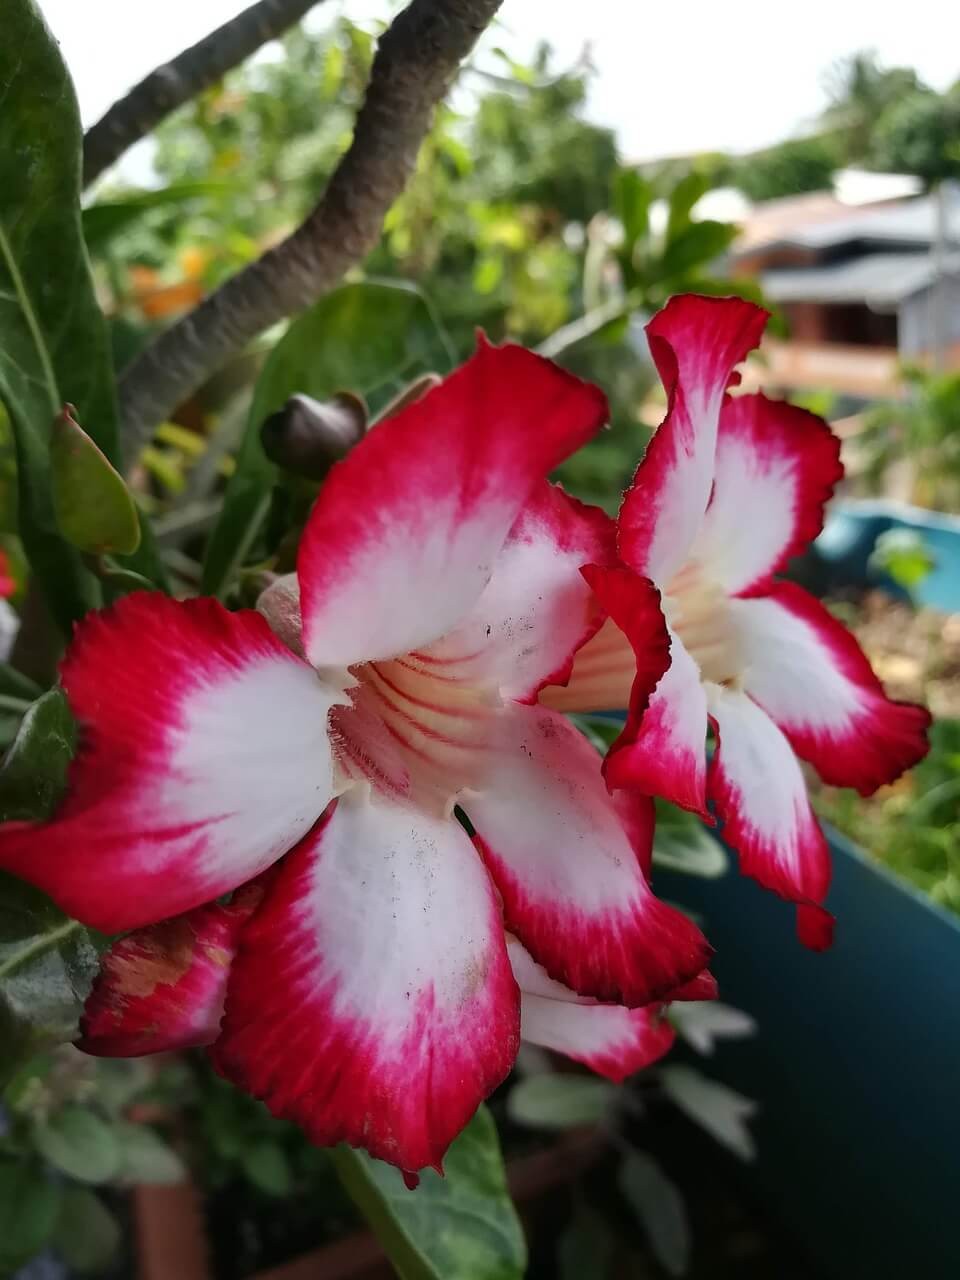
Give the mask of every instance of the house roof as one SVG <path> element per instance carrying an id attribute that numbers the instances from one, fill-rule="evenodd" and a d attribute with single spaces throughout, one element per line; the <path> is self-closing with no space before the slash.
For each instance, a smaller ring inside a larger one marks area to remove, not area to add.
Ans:
<path id="1" fill-rule="evenodd" d="M 935 238 L 937 213 L 933 199 L 926 196 L 850 208 L 825 193 L 759 205 L 745 222 L 743 234 L 734 248 L 734 257 L 763 248 L 786 246 L 825 250 L 854 242 L 864 242 L 878 246 L 929 246 Z M 947 241 L 960 247 L 960 200 L 948 198 L 946 211 Z"/>
<path id="2" fill-rule="evenodd" d="M 931 254 L 915 253 L 872 253 L 843 262 L 821 266 L 770 270 L 761 273 L 760 280 L 764 294 L 774 302 L 863 303 L 879 311 L 894 309 L 904 299 L 929 287 L 934 278 L 934 262 Z M 960 254 L 950 254 L 943 263 L 944 275 L 960 276 Z"/>

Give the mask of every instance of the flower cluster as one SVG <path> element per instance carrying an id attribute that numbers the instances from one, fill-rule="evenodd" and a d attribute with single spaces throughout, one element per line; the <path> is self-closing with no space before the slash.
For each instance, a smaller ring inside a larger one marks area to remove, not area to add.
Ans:
<path id="1" fill-rule="evenodd" d="M 603 393 L 520 347 L 486 345 L 442 384 L 371 431 L 328 475 L 299 545 L 296 575 L 276 580 L 253 610 L 228 611 L 216 601 L 137 593 L 82 621 L 61 668 L 62 683 L 83 735 L 64 804 L 50 823 L 9 823 L 0 833 L 0 865 L 39 886 L 76 919 L 119 938 L 107 954 L 83 1021 L 81 1046 L 93 1054 L 128 1055 L 206 1044 L 218 1070 L 324 1145 L 346 1140 L 412 1174 L 434 1165 L 480 1103 L 509 1073 L 522 1035 L 618 1080 L 664 1053 L 673 1039 L 664 1004 L 715 995 L 708 943 L 690 919 L 652 894 L 653 795 L 719 819 L 746 872 L 798 904 L 801 936 L 815 946 L 827 942 L 828 852 L 807 801 L 798 755 L 830 781 L 869 791 L 913 764 L 925 751 L 926 712 L 887 700 L 855 642 L 813 598 L 775 576 L 821 527 L 823 505 L 839 475 L 837 443 L 819 418 L 760 396 L 730 396 L 735 367 L 759 340 L 766 313 L 741 300 L 681 297 L 649 325 L 650 343 L 670 404 L 615 522 L 548 483 L 549 471 L 601 429 L 607 414 Z M 604 761 L 563 712 L 629 708 L 623 733 Z"/>

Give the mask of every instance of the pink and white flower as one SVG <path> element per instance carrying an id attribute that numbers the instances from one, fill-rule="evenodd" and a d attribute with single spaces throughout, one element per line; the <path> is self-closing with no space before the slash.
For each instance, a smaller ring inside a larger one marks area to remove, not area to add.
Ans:
<path id="1" fill-rule="evenodd" d="M 922 707 L 889 700 L 855 640 L 812 595 L 775 575 L 821 531 L 825 503 L 841 475 L 839 443 L 821 419 L 799 408 L 758 395 L 730 396 L 735 367 L 759 341 L 767 313 L 744 300 L 685 296 L 673 299 L 648 325 L 650 348 L 668 396 L 668 410 L 624 499 L 618 520 L 619 566 L 591 569 L 587 575 L 610 619 L 577 656 L 568 686 L 542 694 L 548 705 L 570 710 L 630 707 L 626 728 L 604 762 L 609 785 L 659 795 L 709 819 L 708 801 L 724 824 L 724 837 L 738 850 L 742 870 L 797 905 L 800 936 L 812 946 L 828 946 L 831 920 L 821 907 L 831 878 L 828 849 L 810 805 L 798 757 L 811 763 L 825 781 L 869 794 L 924 756 L 929 715 Z M 650 602 L 651 582 L 659 588 L 669 632 L 670 664 L 651 697 L 651 667 L 663 645 L 662 627 Z M 716 751 L 708 771 L 705 747 L 708 724 L 716 736 Z"/>
<path id="2" fill-rule="evenodd" d="M 547 472 L 600 428 L 607 410 L 602 393 L 523 349 L 482 344 L 474 357 L 436 389 L 372 431 L 327 479 L 300 543 L 296 581 L 280 581 L 256 611 L 229 612 L 215 601 L 134 594 L 80 624 L 60 672 L 82 735 L 65 802 L 51 823 L 8 825 L 0 835 L 0 865 L 38 885 L 72 916 L 107 933 L 133 930 L 201 909 L 215 939 L 204 953 L 183 954 L 195 995 L 220 991 L 220 956 L 234 945 L 215 1057 L 221 1070 L 324 1144 L 348 1141 L 409 1171 L 440 1164 L 447 1145 L 512 1066 L 519 1037 L 520 997 L 507 952 L 506 926 L 553 980 L 590 999 L 643 1006 L 698 978 L 710 951 L 695 925 L 652 895 L 644 873 L 653 825 L 646 797 L 615 804 L 603 787 L 598 754 L 562 716 L 535 703 L 544 681 L 563 678 L 602 616 L 578 568 L 612 554 L 609 522 L 545 483 Z M 207 906 L 278 864 L 256 905 Z M 455 814 L 459 804 L 477 833 L 473 842 Z"/>
<path id="3" fill-rule="evenodd" d="M 215 1063 L 219 1056 L 218 1042 L 231 973 L 246 923 L 262 898 L 264 886 L 256 881 L 238 891 L 228 905 L 210 904 L 171 920 L 134 931 L 112 945 L 104 957 L 101 970 L 85 1008 L 78 1046 L 94 1056 L 128 1057 L 207 1046 Z M 521 1035 L 527 1042 L 560 1052 L 618 1083 L 663 1056 L 674 1043 L 674 1030 L 658 1003 L 634 1009 L 583 998 L 550 977 L 515 937 L 507 934 L 507 950 L 513 974 L 520 989 Z"/>

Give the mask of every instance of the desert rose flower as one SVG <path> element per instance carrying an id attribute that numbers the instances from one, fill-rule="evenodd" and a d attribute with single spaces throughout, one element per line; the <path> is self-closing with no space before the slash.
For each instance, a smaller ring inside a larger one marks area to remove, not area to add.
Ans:
<path id="1" fill-rule="evenodd" d="M 668 411 L 635 475 L 618 517 L 619 568 L 597 568 L 590 579 L 611 619 L 578 654 L 568 687 L 543 694 L 548 704 L 570 710 L 630 707 L 629 721 L 604 763 L 608 783 L 662 796 L 709 819 L 708 800 L 724 823 L 724 836 L 738 851 L 742 870 L 797 905 L 800 936 L 813 947 L 829 944 L 830 918 L 821 907 L 830 879 L 829 851 L 810 806 L 799 759 L 810 762 L 826 782 L 869 794 L 917 762 L 926 751 L 927 711 L 888 699 L 854 638 L 814 597 L 776 575 L 821 531 L 825 503 L 842 472 L 838 441 L 816 415 L 763 395 L 728 395 L 735 367 L 759 341 L 767 313 L 740 299 L 684 296 L 673 299 L 647 326 L 651 351 L 667 393 Z M 670 665 L 647 704 L 660 624 L 650 596 L 650 580 L 659 588 L 670 637 Z M 716 751 L 708 771 L 705 745 L 708 723 L 716 736 Z"/>
<path id="2" fill-rule="evenodd" d="M 231 971 L 246 925 L 263 896 L 263 886 L 255 882 L 239 890 L 228 904 L 211 904 L 170 920 L 135 931 L 114 943 L 103 959 L 100 973 L 85 1007 L 78 1046 L 96 1056 L 125 1057 L 207 1046 L 215 1063 L 218 1058 L 218 1040 Z M 618 1082 L 662 1057 L 672 1045 L 675 1033 L 660 1004 L 633 1009 L 583 998 L 549 977 L 514 936 L 507 935 L 507 949 L 512 971 L 520 989 L 521 1035 L 527 1042 L 555 1050 Z"/>
<path id="3" fill-rule="evenodd" d="M 552 978 L 583 996 L 640 1007 L 699 976 L 710 950 L 690 920 L 653 898 L 644 873 L 652 826 L 645 797 L 626 809 L 609 798 L 597 754 L 560 714 L 535 704 L 544 681 L 561 678 L 600 617 L 578 567 L 610 553 L 607 519 L 546 484 L 545 474 L 598 430 L 607 415 L 602 393 L 525 350 L 481 344 L 474 357 L 425 397 L 373 429 L 329 474 L 300 542 L 296 580 L 277 583 L 257 611 L 229 612 L 215 601 L 136 593 L 80 624 L 61 668 L 63 685 L 82 732 L 67 799 L 51 823 L 11 824 L 0 833 L 0 865 L 35 883 L 75 918 L 110 934 L 138 928 L 203 907 L 281 863 L 247 922 L 230 974 L 216 1056 L 220 1070 L 323 1143 L 347 1141 L 410 1172 L 439 1163 L 450 1141 L 512 1066 L 519 1038 L 520 998 L 507 953 L 504 923 Z M 454 811 L 459 804 L 477 833 L 472 841 Z"/>

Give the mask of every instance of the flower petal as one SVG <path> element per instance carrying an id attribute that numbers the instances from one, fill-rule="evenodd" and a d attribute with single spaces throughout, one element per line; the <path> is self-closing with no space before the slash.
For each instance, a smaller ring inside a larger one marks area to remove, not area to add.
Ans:
<path id="1" fill-rule="evenodd" d="M 510 1071 L 518 1046 L 519 998 L 507 956 L 498 902 L 469 838 L 458 824 L 357 789 L 343 795 L 328 817 L 285 859 L 245 934 L 231 975 L 221 1037 L 212 1051 L 218 1070 L 265 1102 L 275 1115 L 295 1120 L 319 1146 L 345 1141 L 408 1171 L 439 1165 L 448 1146 L 483 1099 Z"/>
<path id="2" fill-rule="evenodd" d="M 0 833 L 0 864 L 46 891 L 69 915 L 110 934 L 172 917 L 205 903 L 253 878 L 288 850 L 313 825 L 333 794 L 333 765 L 326 725 L 330 707 L 344 699 L 275 638 L 264 619 L 254 611 L 231 613 L 209 598 L 177 602 L 159 594 L 135 593 L 80 623 L 61 669 L 64 688 L 81 728 L 81 750 L 71 769 L 69 795 L 52 822 L 9 824 Z"/>
<path id="3" fill-rule="evenodd" d="M 623 502 L 619 517 L 619 546 L 622 559 L 635 570 L 664 585 L 686 559 L 707 508 L 713 481 L 718 422 L 725 392 L 737 364 L 758 344 L 769 313 L 741 299 L 684 295 L 673 298 L 647 326 L 650 349 L 668 396 L 668 413 L 650 443 Z"/>
<path id="4" fill-rule="evenodd" d="M 648 1003 L 699 974 L 709 960 L 710 948 L 697 929 L 685 916 L 655 899 L 647 883 L 642 864 L 652 837 L 652 805 L 647 806 L 647 823 L 626 828 L 601 779 L 599 754 L 564 717 L 543 707 L 513 706 L 503 717 L 503 738 L 492 755 L 483 791 L 466 795 L 461 801 L 477 833 L 476 840 L 503 898 L 505 921 L 551 976 L 581 994 L 634 1006 Z M 632 842 L 642 838 L 645 847 L 639 848 Z"/>
<path id="5" fill-rule="evenodd" d="M 615 788 L 635 788 L 649 795 L 656 795 L 695 813 L 709 823 L 713 821 L 706 807 L 706 759 L 707 703 L 699 668 L 676 633 L 669 630 L 671 664 L 650 697 L 641 719 L 631 713 L 624 732 L 611 749 L 603 767 L 608 786 Z"/>
<path id="6" fill-rule="evenodd" d="M 814 539 L 822 529 L 824 505 L 844 471 L 839 460 L 840 442 L 823 419 L 798 407 L 757 394 L 726 398 L 721 412 L 712 497 L 691 554 L 711 580 L 733 594 L 753 590 L 767 582 Z"/>
<path id="7" fill-rule="evenodd" d="M 620 1005 L 605 1004 L 579 997 L 572 991 L 551 979 L 515 938 L 508 938 L 508 949 L 514 972 L 521 989 L 521 1036 L 526 1041 L 565 1055 L 617 1083 L 661 1058 L 671 1047 L 675 1038 L 674 1031 L 659 1005 L 630 1009 Z"/>
<path id="8" fill-rule="evenodd" d="M 503 697 L 530 703 L 546 683 L 564 683 L 569 677 L 576 651 L 601 625 L 604 614 L 579 571 L 586 562 L 612 560 L 615 555 L 615 525 L 601 509 L 583 504 L 555 485 L 545 484 L 536 488 L 514 524 L 493 569 L 492 577 L 469 615 L 451 632 L 419 653 L 421 662 L 453 679 L 495 683 Z"/>
<path id="9" fill-rule="evenodd" d="M 890 782 L 922 759 L 928 750 L 927 731 L 931 716 L 922 706 L 889 700 L 853 635 L 825 607 L 797 585 L 777 582 L 761 597 L 731 602 L 745 658 L 744 686 L 783 731 L 799 755 L 814 765 L 824 780 L 833 785 L 855 787 L 863 796 Z"/>
<path id="10" fill-rule="evenodd" d="M 626 725 L 618 743 L 633 741 L 653 691 L 670 665 L 670 641 L 660 603 L 660 594 L 653 583 L 620 566 L 591 565 L 585 565 L 581 571 L 610 620 L 626 638 L 633 655 L 627 666 L 622 648 L 616 648 L 599 633 L 597 639 L 604 648 L 595 658 L 590 652 L 592 641 L 577 655 L 569 683 L 570 691 L 587 703 L 589 694 L 601 695 L 601 681 L 606 680 L 608 696 L 619 683 L 622 700 L 619 705 L 584 706 L 584 710 L 628 709 Z"/>
<path id="11" fill-rule="evenodd" d="M 701 1002 L 712 1001 L 718 998 L 719 990 L 716 978 L 708 970 L 704 970 L 701 974 L 691 981 L 673 990 L 666 998 L 671 1002 Z"/>
<path id="12" fill-rule="evenodd" d="M 85 1005 L 78 1048 L 94 1056 L 129 1057 L 211 1044 L 218 1035 L 230 969 L 242 930 L 262 896 L 262 885 L 255 883 L 240 890 L 228 905 L 210 904 L 183 915 L 131 933 L 114 943 L 101 962 L 101 969 Z"/>
<path id="13" fill-rule="evenodd" d="M 307 525 L 298 555 L 305 652 L 315 666 L 340 666 L 403 655 L 444 635 L 478 601 L 508 534 L 535 485 L 564 458 L 592 437 L 608 416 L 604 394 L 535 354 L 515 346 L 492 347 L 482 339 L 476 354 L 435 389 L 371 431 L 329 474 Z"/>
<path id="14" fill-rule="evenodd" d="M 826 895 L 831 873 L 828 846 L 812 811 L 801 770 L 788 741 L 767 714 L 744 693 L 712 684 L 708 686 L 710 712 L 719 741 L 710 769 L 708 792 L 723 823 L 723 838 L 738 851 L 741 871 L 767 888 L 804 908 L 797 916 L 803 941 L 808 941 L 815 921 L 827 915 L 819 906 Z"/>

